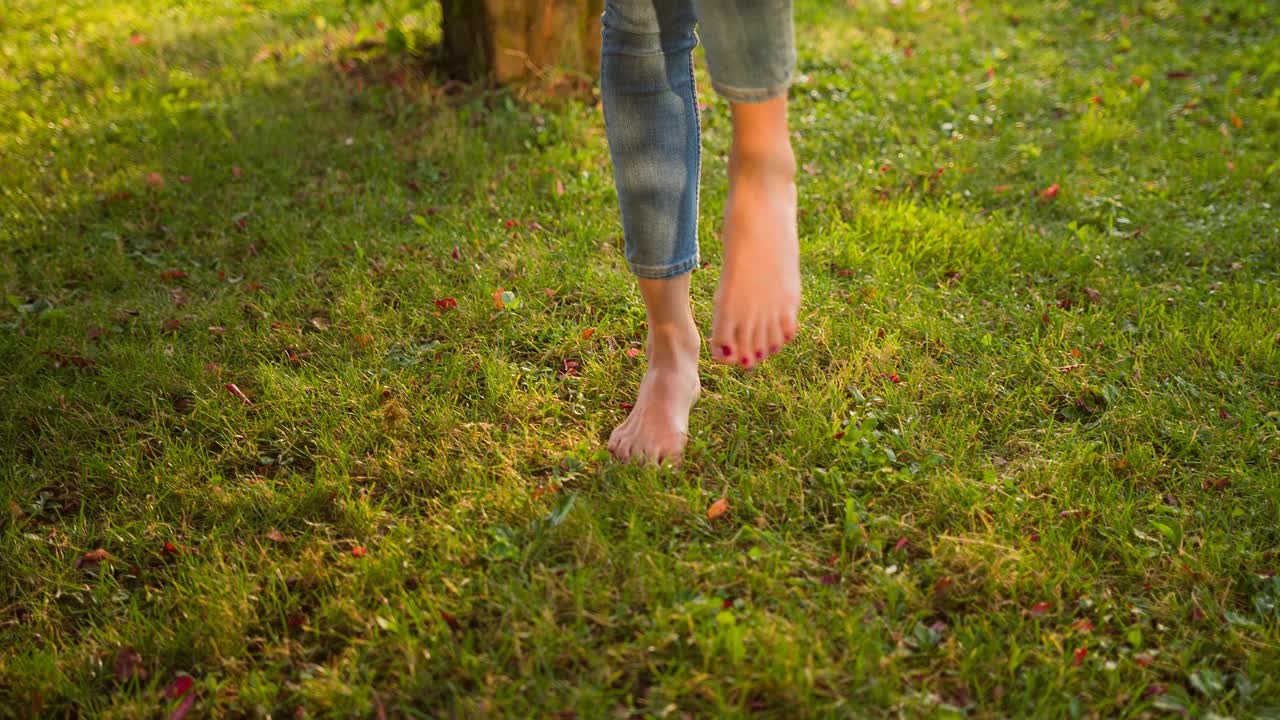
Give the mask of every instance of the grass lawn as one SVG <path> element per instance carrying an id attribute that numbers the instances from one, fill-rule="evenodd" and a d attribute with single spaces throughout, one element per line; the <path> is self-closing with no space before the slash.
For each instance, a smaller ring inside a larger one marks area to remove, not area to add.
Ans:
<path id="1" fill-rule="evenodd" d="M 386 9 L 348 10 L 343 0 L 10 0 L 0 21 L 0 411 L 0 715 L 140 717 L 190 707 L 193 717 L 1046 717 L 1280 717 L 1280 40 L 1273 7 L 1258 2 L 800 2 L 801 55 L 792 116 L 800 173 L 804 331 L 781 357 L 750 373 L 706 362 L 686 465 L 678 470 L 612 465 L 603 448 L 644 371 L 642 304 L 625 266 L 600 109 L 588 101 L 447 87 L 408 56 L 369 51 Z M 724 101 L 704 91 L 704 268 L 694 274 L 695 309 L 705 331 L 716 281 L 729 126 Z M 406 18 L 428 42 L 435 17 Z"/>

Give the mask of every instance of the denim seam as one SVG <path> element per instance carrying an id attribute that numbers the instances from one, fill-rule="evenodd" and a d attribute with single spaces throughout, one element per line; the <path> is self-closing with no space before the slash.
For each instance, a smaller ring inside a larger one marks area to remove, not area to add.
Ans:
<path id="1" fill-rule="evenodd" d="M 695 128 L 695 162 L 694 185 L 695 202 L 692 235 L 694 254 L 692 259 L 695 268 L 700 259 L 699 227 L 700 223 L 700 184 L 701 162 L 701 134 L 700 119 L 693 54 L 691 51 L 688 56 L 690 99 Z M 695 44 L 697 39 L 695 35 Z"/>
<path id="2" fill-rule="evenodd" d="M 672 264 L 661 266 L 646 266 L 628 262 L 631 272 L 639 278 L 648 279 L 668 279 L 688 273 L 697 267 L 699 258 L 695 256 Z"/>
<path id="3" fill-rule="evenodd" d="M 786 92 L 792 83 L 790 78 L 779 83 L 765 88 L 739 88 L 722 84 L 712 80 L 712 85 L 718 94 L 731 102 L 762 102 L 778 96 Z"/>

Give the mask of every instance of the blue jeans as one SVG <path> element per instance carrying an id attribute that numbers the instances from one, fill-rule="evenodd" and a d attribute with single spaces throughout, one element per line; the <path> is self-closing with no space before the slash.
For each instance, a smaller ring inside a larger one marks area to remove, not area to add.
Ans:
<path id="1" fill-rule="evenodd" d="M 702 37 L 713 88 L 732 103 L 763 102 L 786 92 L 795 63 L 794 29 L 791 0 L 606 0 L 602 23 L 601 88 L 606 127 L 623 224 L 626 259 L 633 273 L 642 278 L 667 279 L 689 272 L 698 265 L 697 221 L 700 162 L 700 130 L 691 51 Z"/>

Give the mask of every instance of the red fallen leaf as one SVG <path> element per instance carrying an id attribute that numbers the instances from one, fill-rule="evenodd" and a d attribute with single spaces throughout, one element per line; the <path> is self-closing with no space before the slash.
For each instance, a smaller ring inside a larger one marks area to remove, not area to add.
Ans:
<path id="1" fill-rule="evenodd" d="M 1003 185 L 998 185 L 993 188 L 993 192 L 998 193 L 1002 193 L 1007 191 L 1012 187 L 1007 184 L 1001 184 Z"/>
<path id="2" fill-rule="evenodd" d="M 915 53 L 914 49 L 908 46 L 903 48 L 903 55 L 908 58 L 912 57 Z"/>
<path id="3" fill-rule="evenodd" d="M 1058 195 L 1060 188 L 1059 184 L 1055 183 L 1041 191 L 1040 190 L 1039 196 L 1044 199 L 1050 199 L 1054 198 Z"/>
<path id="4" fill-rule="evenodd" d="M 734 601 L 731 599 L 726 599 L 722 601 L 722 609 L 731 609 L 734 605 Z"/>
<path id="5" fill-rule="evenodd" d="M 1071 625 L 1072 628 L 1080 632 L 1090 632 L 1095 628 L 1092 622 L 1086 619 L 1080 619 Z"/>
<path id="6" fill-rule="evenodd" d="M 1243 122 L 1241 118 L 1233 111 L 1230 116 L 1230 121 L 1233 127 L 1239 129 L 1243 127 Z"/>
<path id="7" fill-rule="evenodd" d="M 930 179 L 935 179 L 941 176 L 944 172 L 946 168 L 940 167 L 930 176 Z"/>
<path id="8" fill-rule="evenodd" d="M 989 80 L 994 78 L 995 72 L 993 68 L 988 68 L 986 71 L 986 76 Z"/>
<path id="9" fill-rule="evenodd" d="M 175 333 L 180 329 L 182 324 L 180 320 L 171 320 L 165 322 L 162 326 L 161 332 L 170 334 Z"/>
<path id="10" fill-rule="evenodd" d="M 1131 83 L 1135 86 L 1139 87 L 1143 86 L 1146 82 L 1144 78 L 1137 76 L 1131 76 Z"/>
<path id="11" fill-rule="evenodd" d="M 1192 73 L 1188 71 L 1173 71 L 1165 73 L 1168 79 L 1183 79 L 1192 77 Z"/>
<path id="12" fill-rule="evenodd" d="M 1205 618 L 1205 614 L 1197 607 L 1193 605 L 1191 613 L 1191 618 L 1193 622 L 1199 622 Z"/>
<path id="13" fill-rule="evenodd" d="M 1103 100 L 1101 96 L 1095 95 L 1090 98 L 1090 103 L 1097 105 L 1103 105 Z"/>
<path id="14" fill-rule="evenodd" d="M 890 172 L 893 169 L 888 165 L 882 165 L 879 170 L 882 174 Z"/>
<path id="15" fill-rule="evenodd" d="M 558 196 L 563 196 L 566 191 L 565 187 L 563 183 L 560 179 L 556 179 L 555 184 L 555 191 Z"/>
<path id="16" fill-rule="evenodd" d="M 842 439 L 847 433 L 842 430 L 837 432 L 833 435 L 833 439 L 838 440 Z"/>
<path id="17" fill-rule="evenodd" d="M 238 166 L 232 166 L 231 170 L 233 177 L 241 177 L 244 173 L 243 169 Z"/>
<path id="18" fill-rule="evenodd" d="M 1218 478 L 1215 479 L 1203 481 L 1202 488 L 1207 491 L 1212 490 L 1220 491 L 1229 486 L 1230 482 L 1228 478 Z"/>
<path id="19" fill-rule="evenodd" d="M 247 228 L 247 222 L 244 218 L 236 219 L 236 226 L 242 230 Z"/>
<path id="20" fill-rule="evenodd" d="M 707 510 L 706 515 L 709 520 L 714 520 L 726 514 L 729 508 L 726 497 L 720 497 L 711 504 Z"/>
<path id="21" fill-rule="evenodd" d="M 449 625 L 451 629 L 456 630 L 460 629 L 460 624 L 456 617 L 449 613 L 441 610 L 440 614 L 441 618 Z"/>
<path id="22" fill-rule="evenodd" d="M 948 577 L 942 577 L 935 584 L 933 590 L 934 595 L 940 597 L 946 594 L 953 584 L 953 580 Z"/>
<path id="23" fill-rule="evenodd" d="M 1168 687 L 1160 684 L 1153 684 L 1146 689 L 1143 693 L 1143 699 L 1149 699 L 1154 696 L 1166 694 L 1168 691 Z"/>
<path id="24" fill-rule="evenodd" d="M 183 720 L 187 716 L 194 705 L 195 699 L 195 694 L 186 696 L 183 700 L 173 711 L 168 717 L 168 720 Z"/>
<path id="25" fill-rule="evenodd" d="M 1088 653 L 1088 647 L 1084 646 L 1076 650 L 1074 653 L 1073 665 L 1077 667 L 1081 665 Z"/>
<path id="26" fill-rule="evenodd" d="M 579 368 L 579 362 L 572 360 L 565 360 L 564 363 L 564 367 L 566 370 L 571 372 Z"/>
<path id="27" fill-rule="evenodd" d="M 1091 510 L 1086 510 L 1077 509 L 1073 510 L 1067 510 L 1059 512 L 1059 517 L 1063 519 L 1072 518 L 1088 518 L 1091 514 Z"/>
<path id="28" fill-rule="evenodd" d="M 208 331 L 212 333 L 221 335 L 226 333 L 225 328 L 218 326 L 209 326 Z"/>
<path id="29" fill-rule="evenodd" d="M 832 573 L 834 574 L 825 574 L 820 578 L 820 582 L 824 585 L 830 586 L 838 584 L 841 579 L 841 575 Z"/>
<path id="30" fill-rule="evenodd" d="M 145 680 L 147 676 L 147 671 L 142 665 L 142 659 L 140 655 L 134 648 L 125 646 L 121 648 L 118 652 L 113 665 L 115 678 L 118 682 L 124 683 L 134 679 Z"/>
<path id="31" fill-rule="evenodd" d="M 895 544 L 894 551 L 902 551 L 909 543 L 908 539 L 904 536 L 899 539 Z"/>
<path id="32" fill-rule="evenodd" d="M 76 561 L 76 568 L 87 567 L 95 567 L 100 563 L 112 557 L 104 548 L 99 548 L 94 550 L 86 552 Z"/>
<path id="33" fill-rule="evenodd" d="M 158 172 L 151 172 L 146 177 L 146 181 L 148 185 L 155 188 L 159 188 L 165 186 L 165 180 L 163 175 Z"/>
<path id="34" fill-rule="evenodd" d="M 1052 609 L 1052 605 L 1047 602 L 1039 602 L 1032 606 L 1029 612 L 1032 617 L 1039 617 L 1045 615 Z"/>
<path id="35" fill-rule="evenodd" d="M 286 538 L 277 528 L 271 528 L 265 533 L 265 537 L 273 542 L 280 543 L 286 542 Z"/>
<path id="36" fill-rule="evenodd" d="M 299 614 L 295 614 L 288 617 L 286 622 L 289 627 L 299 627 L 305 624 L 306 618 L 304 615 Z"/>
<path id="37" fill-rule="evenodd" d="M 589 339 L 595 332 L 594 328 L 588 328 L 583 331 L 581 336 L 583 340 Z"/>
<path id="38" fill-rule="evenodd" d="M 451 297 L 439 299 L 434 301 L 435 305 L 443 310 L 448 310 L 456 308 L 458 305 L 457 301 Z"/>
<path id="39" fill-rule="evenodd" d="M 1038 533 L 1032 532 L 1028 537 L 1029 541 L 1034 542 L 1039 542 L 1040 538 Z"/>
<path id="40" fill-rule="evenodd" d="M 495 308 L 500 310 L 504 308 L 504 304 L 502 296 L 506 289 L 501 287 L 493 292 L 492 297 Z"/>
<path id="41" fill-rule="evenodd" d="M 460 250 L 457 246 L 454 246 L 452 250 L 450 255 L 452 260 L 457 261 L 461 261 L 462 258 Z"/>
<path id="42" fill-rule="evenodd" d="M 187 175 L 179 175 L 179 181 L 183 184 L 189 184 L 191 180 L 191 177 Z"/>
<path id="43" fill-rule="evenodd" d="M 369 552 L 365 546 L 357 546 L 352 548 L 350 552 L 352 556 L 357 558 L 366 556 Z"/>
<path id="44" fill-rule="evenodd" d="M 627 348 L 626 353 L 627 357 L 633 359 L 637 357 L 643 352 L 636 348 Z"/>
<path id="45" fill-rule="evenodd" d="M 223 385 L 230 393 L 242 401 L 244 405 L 252 406 L 253 404 L 251 400 L 233 383 L 227 383 Z"/>
<path id="46" fill-rule="evenodd" d="M 634 405 L 632 403 L 624 402 L 620 402 L 619 407 L 626 410 L 634 409 Z"/>
<path id="47" fill-rule="evenodd" d="M 96 367 L 96 361 L 78 356 L 73 355 L 69 356 L 53 351 L 43 351 L 40 353 L 52 359 L 54 368 L 58 369 L 69 366 L 73 366 L 83 368 L 92 368 Z"/>
<path id="48" fill-rule="evenodd" d="M 88 339 L 96 339 L 109 331 L 107 329 L 99 327 L 91 327 L 87 332 Z"/>
<path id="49" fill-rule="evenodd" d="M 556 292 L 554 289 L 547 288 L 543 289 L 544 294 L 548 297 L 553 297 Z"/>
<path id="50" fill-rule="evenodd" d="M 146 39 L 143 35 L 139 34 L 132 34 L 129 38 L 129 43 L 134 46 L 137 46 L 145 43 Z"/>
<path id="51" fill-rule="evenodd" d="M 217 376 L 221 376 L 221 368 L 218 364 L 214 363 L 206 363 L 204 367 L 204 371 L 209 374 Z"/>
<path id="52" fill-rule="evenodd" d="M 503 224 L 508 228 L 514 227 L 520 224 L 516 221 L 512 220 L 508 220 Z"/>
<path id="53" fill-rule="evenodd" d="M 1219 418 L 1223 420 L 1229 420 L 1231 416 L 1223 409 L 1219 409 L 1218 414 Z"/>
<path id="54" fill-rule="evenodd" d="M 1149 667 L 1154 661 L 1154 656 L 1145 654 L 1135 656 L 1135 662 L 1140 667 Z"/>
<path id="55" fill-rule="evenodd" d="M 900 383 L 900 377 L 896 374 L 889 374 L 888 377 L 890 381 L 896 384 Z"/>
<path id="56" fill-rule="evenodd" d="M 185 695 L 192 686 L 194 682 L 193 678 L 187 675 L 180 675 L 164 690 L 164 694 L 167 699 L 176 699 Z"/>
<path id="57" fill-rule="evenodd" d="M 182 279 L 188 277 L 188 273 L 187 272 L 175 269 L 170 269 L 160 273 L 160 278 L 166 280 L 173 280 Z"/>
<path id="58" fill-rule="evenodd" d="M 853 271 L 849 269 L 841 269 L 836 272 L 837 276 L 853 276 Z"/>
<path id="59" fill-rule="evenodd" d="M 164 554 L 172 556 L 180 555 L 179 547 L 170 542 L 167 541 L 163 543 L 162 550 Z"/>

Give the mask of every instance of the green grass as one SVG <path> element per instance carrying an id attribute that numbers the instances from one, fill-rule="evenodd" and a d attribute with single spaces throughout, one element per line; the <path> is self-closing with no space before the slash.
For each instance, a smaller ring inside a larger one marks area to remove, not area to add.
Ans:
<path id="1" fill-rule="evenodd" d="M 407 58 L 357 63 L 382 9 L 346 18 L 342 1 L 17 0 L 0 21 L 0 380 L 0 715 L 134 717 L 171 711 L 162 689 L 189 673 L 200 716 L 599 717 L 1233 716 L 1280 717 L 1280 60 L 1273 3 L 1054 3 L 802 2 L 793 125 L 802 165 L 803 333 L 783 355 L 752 374 L 706 362 L 686 467 L 675 471 L 611 465 L 602 446 L 644 370 L 642 305 L 624 264 L 600 110 L 587 102 L 448 88 Z M 717 233 L 729 132 L 724 102 L 705 92 L 704 268 L 693 276 L 696 313 L 706 329 L 720 251 Z M 126 647 L 139 655 L 135 677 L 115 666 Z M 519 306 L 495 309 L 497 289 L 511 290 Z M 730 512 L 710 521 L 706 509 L 724 495 Z"/>

